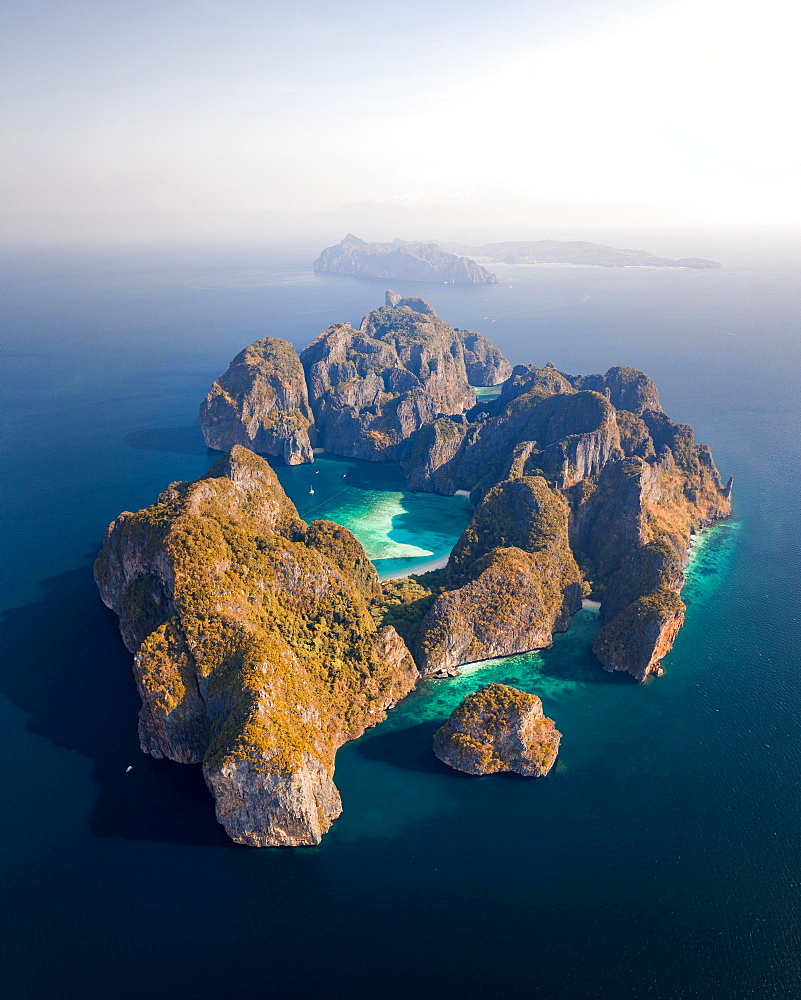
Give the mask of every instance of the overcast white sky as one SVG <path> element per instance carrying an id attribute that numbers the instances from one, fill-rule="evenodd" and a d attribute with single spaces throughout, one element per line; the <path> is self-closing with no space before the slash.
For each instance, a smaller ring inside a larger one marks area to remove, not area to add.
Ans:
<path id="1" fill-rule="evenodd" d="M 6 0 L 1 26 L 5 145 L 0 182 L 8 232 L 13 235 L 226 236 L 353 229 L 369 238 L 424 237 L 471 229 L 536 235 L 613 226 L 801 225 L 798 110 L 801 25 L 796 0 L 618 0 L 384 0 L 293 3 L 211 0 Z"/>

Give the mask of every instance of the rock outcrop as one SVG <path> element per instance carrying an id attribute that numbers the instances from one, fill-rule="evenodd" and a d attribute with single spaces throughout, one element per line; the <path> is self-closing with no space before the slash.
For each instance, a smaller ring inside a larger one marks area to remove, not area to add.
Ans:
<path id="1" fill-rule="evenodd" d="M 342 809 L 333 778 L 335 750 L 383 718 L 385 710 L 410 691 L 419 675 L 405 645 L 392 627 L 377 628 L 370 605 L 380 594 L 376 573 L 356 539 L 344 528 L 324 521 L 305 526 L 266 461 L 237 445 L 198 481 L 172 484 L 151 508 L 122 514 L 110 525 L 94 571 L 103 601 L 119 615 L 122 637 L 134 656 L 135 675 L 142 702 L 138 731 L 144 752 L 182 762 L 202 762 L 207 783 L 215 798 L 218 818 L 234 841 L 256 846 L 317 844 Z"/>
<path id="2" fill-rule="evenodd" d="M 611 459 L 623 456 L 614 407 L 606 396 L 594 391 L 576 390 L 558 373 L 541 369 L 536 373 L 534 384 L 516 395 L 502 392 L 495 406 L 495 414 L 480 422 L 471 424 L 461 430 L 461 441 L 453 455 L 446 449 L 421 455 L 424 445 L 417 436 L 409 445 L 416 458 L 415 484 L 417 488 L 453 493 L 457 490 L 485 490 L 502 477 L 516 448 L 524 442 L 529 443 L 526 469 L 546 475 L 560 489 L 596 474 Z M 424 427 L 418 434 L 431 438 L 430 431 Z"/>
<path id="3" fill-rule="evenodd" d="M 199 412 L 206 445 L 222 451 L 239 444 L 265 455 L 281 457 L 290 465 L 312 462 L 314 446 L 321 445 L 329 453 L 375 461 L 398 460 L 405 441 L 417 431 L 445 414 L 458 417 L 477 403 L 473 386 L 497 385 L 512 371 L 502 354 L 480 333 L 453 329 L 437 317 L 430 304 L 417 297 L 405 298 L 387 290 L 385 306 L 366 315 L 358 330 L 347 323 L 336 324 L 317 337 L 298 357 L 290 343 L 276 338 L 262 338 L 241 352 L 212 386 Z"/>
<path id="4" fill-rule="evenodd" d="M 436 756 L 451 767 L 469 774 L 480 775 L 511 771 L 525 776 L 538 777 L 546 775 L 555 762 L 562 737 L 551 719 L 544 717 L 541 700 L 537 696 L 506 685 L 491 683 L 465 698 L 442 727 L 435 733 L 433 746 Z"/>
<path id="5" fill-rule="evenodd" d="M 581 605 L 581 577 L 568 543 L 568 505 L 541 477 L 526 477 L 497 484 L 487 493 L 453 551 L 446 572 L 448 589 L 435 600 L 421 622 L 415 646 L 416 661 L 423 674 L 454 675 L 462 664 L 550 646 L 554 632 L 566 630 L 570 617 Z"/>
<path id="6" fill-rule="evenodd" d="M 663 673 L 660 662 L 670 650 L 684 620 L 685 605 L 675 591 L 663 587 L 650 594 L 639 597 L 627 605 L 604 625 L 594 641 L 593 650 L 607 671 L 626 671 L 641 682 L 651 674 L 658 676 Z"/>
<path id="7" fill-rule="evenodd" d="M 527 482 L 536 481 L 569 504 L 569 548 L 564 543 L 557 564 L 565 570 L 564 587 L 577 581 L 563 555 L 571 550 L 582 569 L 585 587 L 601 600 L 601 611 L 607 623 L 595 651 L 606 669 L 627 670 L 639 680 L 656 671 L 682 622 L 680 599 L 690 535 L 731 512 L 730 486 L 723 487 L 707 446 L 696 444 L 691 427 L 674 423 L 662 412 L 656 387 L 644 373 L 618 365 L 602 375 L 572 376 L 548 366 L 516 366 L 495 402 L 472 409 L 461 423 L 439 419 L 415 432 L 401 460 L 411 488 L 448 493 L 469 489 L 477 514 L 452 555 L 444 588 L 436 596 L 421 624 L 414 649 L 422 671 L 452 673 L 471 658 L 482 659 L 548 644 L 548 622 L 557 631 L 575 607 L 575 591 L 565 589 L 565 605 L 552 617 L 543 610 L 556 606 L 538 601 L 534 581 L 543 579 L 543 566 L 533 566 L 517 530 L 495 530 L 509 520 L 503 516 L 495 522 L 480 515 L 484 505 L 501 487 L 509 498 Z M 481 555 L 470 554 L 468 575 L 463 572 L 466 537 L 486 539 Z M 620 615 L 628 632 L 613 625 Z"/>
<path id="8" fill-rule="evenodd" d="M 227 371 L 214 382 L 200 409 L 200 421 L 207 447 L 225 452 L 235 445 L 243 445 L 260 454 L 281 457 L 290 465 L 312 462 L 315 439 L 312 412 L 309 403 L 303 368 L 292 344 L 277 338 L 262 338 L 240 352 L 232 361 Z"/>
<path id="9" fill-rule="evenodd" d="M 399 298 L 388 291 L 386 305 L 366 315 L 357 331 L 348 324 L 336 324 L 318 337 L 301 353 L 321 444 L 330 453 L 376 461 L 398 459 L 402 443 L 414 433 L 443 414 L 460 414 L 475 404 L 475 394 L 468 377 L 463 344 L 458 333 L 437 317 L 432 308 L 421 299 Z M 502 370 L 503 357 L 499 355 L 495 370 Z"/>
<path id="10" fill-rule="evenodd" d="M 463 345 L 466 370 L 469 382 L 474 386 L 492 386 L 501 384 L 511 376 L 512 368 L 501 352 L 482 334 L 470 331 L 456 329 L 456 333 Z"/>
<path id="11" fill-rule="evenodd" d="M 451 283 L 497 283 L 495 276 L 471 259 L 448 252 L 440 248 L 438 244 L 421 242 L 410 243 L 397 239 L 390 243 L 369 243 L 349 233 L 336 245 L 324 249 L 314 263 L 314 272 L 344 274 L 359 277 L 394 280 L 431 281 Z"/>

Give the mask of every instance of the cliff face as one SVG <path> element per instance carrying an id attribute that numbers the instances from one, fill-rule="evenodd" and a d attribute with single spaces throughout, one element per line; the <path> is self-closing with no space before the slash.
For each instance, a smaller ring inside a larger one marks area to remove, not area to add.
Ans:
<path id="1" fill-rule="evenodd" d="M 433 746 L 436 756 L 451 767 L 477 776 L 506 771 L 515 772 L 524 776 L 537 777 L 546 775 L 556 761 L 561 736 L 552 720 L 544 717 L 541 700 L 536 696 L 505 685 L 491 683 L 465 698 L 442 727 L 435 733 Z"/>
<path id="2" fill-rule="evenodd" d="M 314 429 L 302 365 L 292 345 L 278 338 L 263 338 L 250 345 L 234 358 L 227 371 L 214 382 L 200 409 L 200 421 L 207 446 L 224 452 L 238 443 L 260 454 L 282 457 L 290 466 L 313 461 Z"/>
<path id="3" fill-rule="evenodd" d="M 358 330 L 346 323 L 332 326 L 313 341 L 299 358 L 289 343 L 272 337 L 258 340 L 235 357 L 226 373 L 215 381 L 201 407 L 200 419 L 207 446 L 224 451 L 237 443 L 261 454 L 282 457 L 290 465 L 313 461 L 313 446 L 321 444 L 329 453 L 375 461 L 395 460 L 401 456 L 403 443 L 418 430 L 444 414 L 459 415 L 477 403 L 472 385 L 494 385 L 504 380 L 512 369 L 501 353 L 480 333 L 455 330 L 438 318 L 429 304 L 420 298 L 403 298 L 388 290 L 385 305 L 365 316 Z"/>
<path id="4" fill-rule="evenodd" d="M 313 265 L 315 272 L 344 274 L 361 277 L 395 280 L 430 281 L 453 283 L 496 283 L 498 278 L 471 259 L 442 250 L 436 243 L 409 243 L 399 240 L 389 243 L 368 243 L 349 233 L 339 244 L 324 249 Z"/>
<path id="5" fill-rule="evenodd" d="M 550 646 L 554 631 L 564 631 L 571 615 L 581 606 L 581 577 L 568 543 L 568 508 L 563 498 L 537 476 L 504 482 L 492 488 L 478 508 L 452 553 L 446 573 L 448 589 L 435 599 L 420 626 L 414 650 L 422 674 L 455 674 L 461 664 Z"/>
<path id="6" fill-rule="evenodd" d="M 602 599 L 601 611 L 608 624 L 595 647 L 606 669 L 627 670 L 640 680 L 656 671 L 681 624 L 680 598 L 690 534 L 730 513 L 730 487 L 723 488 L 708 447 L 695 444 L 692 427 L 673 423 L 661 410 L 657 389 L 647 375 L 627 367 L 612 367 L 605 375 L 571 376 L 550 366 L 516 366 L 497 400 L 467 413 L 468 422 L 457 425 L 439 420 L 422 428 L 411 438 L 402 462 L 412 488 L 448 493 L 467 488 L 478 507 L 474 519 L 450 558 L 447 590 L 436 598 L 420 628 L 415 651 L 422 670 L 451 672 L 468 657 L 483 658 L 547 644 L 548 617 L 531 581 L 543 577 L 542 566 L 528 568 L 524 554 L 533 548 L 501 513 L 490 519 L 482 516 L 483 505 L 502 485 L 511 498 L 514 486 L 534 478 L 569 501 L 569 543 L 595 596 Z M 481 558 L 477 562 L 465 539 L 485 539 Z M 554 629 L 560 628 L 571 601 L 552 619 Z M 524 618 L 523 608 L 541 608 Z"/>
<path id="7" fill-rule="evenodd" d="M 358 331 L 346 324 L 329 328 L 302 352 L 316 422 L 324 448 L 331 453 L 371 460 L 391 460 L 399 457 L 403 441 L 442 414 L 459 414 L 475 404 L 475 393 L 469 382 L 462 342 L 456 332 L 436 316 L 430 306 L 421 299 L 403 299 L 387 292 L 387 305 L 366 315 Z M 499 354 L 495 368 L 502 372 L 504 360 Z"/>
<path id="8" fill-rule="evenodd" d="M 498 349 L 482 334 L 470 331 L 455 330 L 463 346 L 465 363 L 468 378 L 472 386 L 493 386 L 505 382 L 510 376 L 512 372 L 512 367 Z"/>
<path id="9" fill-rule="evenodd" d="M 535 383 L 516 394 L 503 392 L 495 406 L 495 415 L 464 428 L 458 450 L 452 455 L 447 452 L 422 454 L 424 443 L 416 438 L 409 445 L 417 454 L 416 488 L 452 493 L 459 489 L 483 491 L 502 477 L 516 448 L 523 443 L 529 444 L 525 469 L 533 473 L 540 472 L 561 488 L 595 474 L 611 459 L 623 455 L 614 407 L 605 396 L 593 391 L 576 391 L 558 374 L 540 370 Z"/>
<path id="10" fill-rule="evenodd" d="M 393 628 L 377 629 L 370 612 L 371 599 L 380 593 L 375 572 L 358 543 L 346 529 L 321 521 L 306 528 L 266 462 L 237 445 L 199 481 L 171 485 L 153 506 L 137 513 L 125 512 L 111 524 L 94 571 L 103 601 L 119 615 L 122 638 L 135 655 L 134 668 L 142 702 L 139 731 L 143 751 L 182 762 L 202 762 L 207 783 L 215 798 L 218 818 L 234 841 L 255 846 L 316 844 L 342 809 L 332 778 L 336 749 L 384 717 L 384 711 L 412 689 L 418 674 L 404 644 Z"/>
<path id="11" fill-rule="evenodd" d="M 626 671 L 641 682 L 650 674 L 658 676 L 663 672 L 659 662 L 669 652 L 683 623 L 685 606 L 676 592 L 664 587 L 648 595 L 639 597 L 627 605 L 602 628 L 595 640 L 593 650 L 607 671 Z"/>

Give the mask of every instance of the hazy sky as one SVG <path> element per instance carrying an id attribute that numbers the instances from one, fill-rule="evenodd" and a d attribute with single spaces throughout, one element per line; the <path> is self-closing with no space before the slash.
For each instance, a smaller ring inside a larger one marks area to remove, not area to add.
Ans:
<path id="1" fill-rule="evenodd" d="M 797 0 L 618 0 L 368 0 L 273 2 L 220 0 L 6 0 L 1 17 L 4 153 L 0 181 L 9 233 L 156 235 L 250 233 L 266 227 L 352 228 L 369 238 L 446 236 L 445 228 L 578 229 L 611 223 L 800 225 L 798 96 L 801 35 Z"/>

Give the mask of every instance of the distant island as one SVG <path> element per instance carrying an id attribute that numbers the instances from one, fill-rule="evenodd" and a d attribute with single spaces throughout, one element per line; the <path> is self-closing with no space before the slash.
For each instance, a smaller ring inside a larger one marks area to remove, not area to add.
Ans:
<path id="1" fill-rule="evenodd" d="M 646 251 L 616 248 L 591 242 L 546 240 L 538 241 L 511 241 L 472 246 L 431 242 L 407 242 L 397 239 L 389 243 L 368 243 L 349 233 L 340 243 L 324 249 L 314 263 L 314 272 L 343 274 L 366 278 L 472 284 L 497 282 L 498 278 L 484 267 L 484 262 L 512 265 L 541 264 L 563 264 L 610 267 L 651 267 L 701 269 L 720 268 L 720 262 L 698 258 L 671 259 L 657 256 Z"/>
<path id="2" fill-rule="evenodd" d="M 538 241 L 511 241 L 485 244 L 476 247 L 447 244 L 443 248 L 455 253 L 464 253 L 493 262 L 516 265 L 525 264 L 565 264 L 613 267 L 660 267 L 698 269 L 721 268 L 720 262 L 698 258 L 671 259 L 657 256 L 646 251 L 630 249 L 619 249 L 604 245 L 581 241 L 542 240 Z"/>
<path id="3" fill-rule="evenodd" d="M 150 507 L 122 514 L 110 524 L 94 570 L 101 597 L 118 615 L 142 700 L 138 731 L 143 752 L 185 763 L 201 763 L 221 823 L 234 841 L 253 846 L 317 845 L 342 808 L 333 777 L 337 749 L 377 722 L 424 677 L 457 675 L 464 664 L 549 647 L 555 632 L 564 632 L 585 597 L 599 602 L 603 624 L 592 647 L 602 669 L 625 672 L 638 681 L 657 675 L 685 619 L 681 592 L 692 534 L 730 513 L 731 480 L 723 487 L 708 446 L 696 443 L 691 426 L 675 423 L 663 412 L 655 384 L 641 371 L 617 365 L 604 374 L 572 375 L 549 364 L 512 366 L 482 333 L 451 328 L 424 300 L 387 292 L 385 304 L 366 315 L 358 327 L 335 322 L 300 353 L 278 338 L 261 338 L 240 352 L 212 385 L 199 413 L 207 444 L 225 452 L 202 478 L 170 484 Z M 398 461 L 412 490 L 445 494 L 468 490 L 474 513 L 443 568 L 383 583 L 351 531 L 327 520 L 304 522 L 261 452 L 295 465 L 314 462 L 314 449 L 377 462 Z M 509 770 L 536 777 L 552 767 L 561 737 L 535 697 L 496 684 L 466 702 L 436 736 L 434 751 L 453 767 L 475 774 Z M 475 387 L 501 385 L 496 398 L 479 399 Z"/>
<path id="4" fill-rule="evenodd" d="M 465 284 L 496 283 L 498 278 L 475 261 L 444 249 L 439 244 L 431 242 L 407 242 L 397 239 L 390 243 L 368 243 L 349 233 L 337 245 L 324 249 L 313 265 L 315 272 L 343 274 L 359 277 L 392 280 L 426 281 Z"/>

